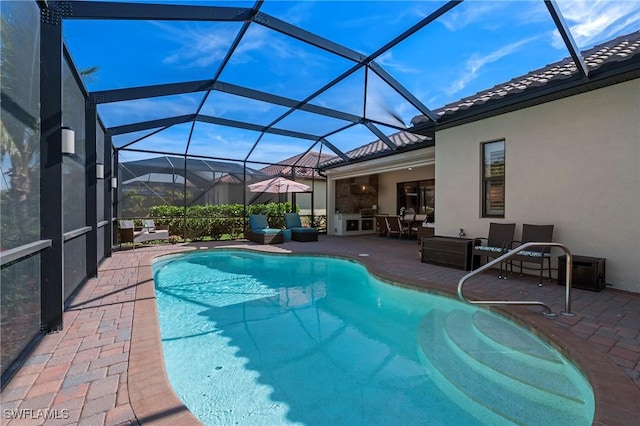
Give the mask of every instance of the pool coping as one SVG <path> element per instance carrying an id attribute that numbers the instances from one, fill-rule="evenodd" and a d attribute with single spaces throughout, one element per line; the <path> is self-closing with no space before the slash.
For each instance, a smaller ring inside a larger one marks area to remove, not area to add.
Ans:
<path id="1" fill-rule="evenodd" d="M 168 379 L 164 364 L 152 269 L 154 259 L 181 252 L 166 253 L 150 253 L 142 257 L 138 264 L 137 282 L 129 360 L 128 381 L 130 403 L 137 419 L 141 424 L 150 423 L 161 425 L 202 425 L 201 421 L 192 414 L 175 393 Z M 595 406 L 593 425 L 628 425 L 630 419 L 640 418 L 640 391 L 633 381 L 610 359 L 587 342 L 551 321 L 523 307 L 511 306 L 507 307 L 490 307 L 491 310 L 517 323 L 537 335 L 558 350 L 578 367 L 587 378 L 594 392 Z M 456 298 L 456 294 L 449 289 L 435 283 L 430 287 L 415 286 L 400 277 L 367 263 L 367 259 L 346 254 L 305 253 L 292 254 L 345 258 L 360 263 L 372 274 L 389 283 Z M 260 246 L 235 246 L 233 250 L 270 251 Z"/>

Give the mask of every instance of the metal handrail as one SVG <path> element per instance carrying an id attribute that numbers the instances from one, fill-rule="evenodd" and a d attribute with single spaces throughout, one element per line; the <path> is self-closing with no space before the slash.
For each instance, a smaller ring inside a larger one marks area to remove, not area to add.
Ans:
<path id="1" fill-rule="evenodd" d="M 561 314 L 567 316 L 574 316 L 571 312 L 572 265 L 572 255 L 569 249 L 564 245 L 559 243 L 539 242 L 529 242 L 509 251 L 503 255 L 487 263 L 481 267 L 467 274 L 461 278 L 458 284 L 458 296 L 461 300 L 470 304 L 495 305 L 538 305 L 543 306 L 546 310 L 542 315 L 553 317 L 557 315 L 545 304 L 537 301 L 505 301 L 497 300 L 473 301 L 466 298 L 463 293 L 463 284 L 470 278 L 516 255 L 520 252 L 531 247 L 557 247 L 562 249 L 566 255 L 566 282 L 565 309 Z"/>

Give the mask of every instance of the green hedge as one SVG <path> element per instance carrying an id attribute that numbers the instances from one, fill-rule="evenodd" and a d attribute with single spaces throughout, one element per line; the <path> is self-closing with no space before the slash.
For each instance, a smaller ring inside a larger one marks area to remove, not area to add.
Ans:
<path id="1" fill-rule="evenodd" d="M 240 238 L 244 235 L 245 227 L 244 204 L 226 204 L 222 205 L 189 206 L 186 211 L 186 221 L 184 215 L 185 211 L 184 207 L 160 205 L 151 207 L 148 216 L 154 219 L 157 226 L 169 226 L 170 235 L 176 235 L 181 239 L 200 240 L 210 238 L 215 240 Z M 284 203 L 272 203 L 246 206 L 247 224 L 249 214 L 266 214 L 271 227 L 284 227 L 283 213 L 292 210 L 291 202 Z M 294 211 L 299 211 L 297 204 Z"/>

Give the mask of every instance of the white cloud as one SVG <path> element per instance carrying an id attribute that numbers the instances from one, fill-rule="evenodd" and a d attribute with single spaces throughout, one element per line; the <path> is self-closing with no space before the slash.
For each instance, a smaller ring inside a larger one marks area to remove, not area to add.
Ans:
<path id="1" fill-rule="evenodd" d="M 178 26 L 161 22 L 152 22 L 152 24 L 158 28 L 163 36 L 177 45 L 175 49 L 169 51 L 163 61 L 168 64 L 176 64 L 183 68 L 198 67 L 206 67 L 221 60 L 229 49 L 229 47 L 237 32 L 237 26 L 215 24 L 215 26 L 211 25 L 204 26 L 195 24 L 183 26 L 183 25 Z"/>
<path id="2" fill-rule="evenodd" d="M 147 98 L 101 105 L 99 108 L 100 115 L 105 116 L 109 118 L 108 126 L 126 124 L 139 121 L 143 121 L 176 116 L 192 113 L 197 109 L 202 95 L 200 94 L 189 94 L 185 95 L 176 95 L 157 98 Z"/>
<path id="3" fill-rule="evenodd" d="M 376 62 L 383 67 L 388 70 L 393 70 L 397 72 L 403 73 L 414 74 L 419 74 L 422 72 L 420 69 L 413 66 L 408 62 L 399 61 L 394 58 L 392 51 L 388 51 L 376 58 Z M 406 60 L 410 61 L 415 58 L 410 57 Z"/>
<path id="4" fill-rule="evenodd" d="M 468 84 L 470 82 L 477 78 L 482 68 L 488 64 L 499 60 L 502 58 L 518 51 L 525 45 L 536 39 L 538 37 L 533 37 L 518 41 L 502 47 L 494 51 L 487 54 L 475 54 L 467 60 L 461 76 L 450 85 L 445 91 L 449 94 L 454 94 L 464 89 Z"/>
<path id="5" fill-rule="evenodd" d="M 153 25 L 157 26 L 163 33 L 164 37 L 170 40 L 177 46 L 167 52 L 163 62 L 185 68 L 206 68 L 218 63 L 225 57 L 240 28 L 237 24 L 195 25 L 190 25 L 186 27 L 154 22 Z M 318 63 L 322 60 L 320 55 L 313 55 L 303 48 L 300 42 L 279 34 L 272 30 L 254 23 L 246 33 L 231 58 L 231 63 L 242 64 L 253 62 L 259 56 L 269 61 L 272 65 L 284 59 L 294 59 L 305 62 Z"/>
<path id="6" fill-rule="evenodd" d="M 459 31 L 473 24 L 483 23 L 487 16 L 501 14 L 501 10 L 508 7 L 508 2 L 469 1 L 471 2 L 464 3 L 453 9 L 438 19 L 438 22 L 444 25 L 449 31 Z"/>
<path id="7" fill-rule="evenodd" d="M 304 1 L 302 2 L 292 2 L 290 7 L 282 14 L 281 19 L 294 25 L 299 25 L 303 22 L 314 18 L 314 10 L 313 12 L 315 2 L 311 1 Z"/>
<path id="8" fill-rule="evenodd" d="M 564 18 L 570 28 L 571 33 L 576 43 L 580 49 L 589 48 L 596 44 L 626 33 L 631 32 L 640 28 L 640 2 L 628 0 L 560 0 L 558 4 Z M 552 45 L 556 48 L 564 48 L 565 45 L 556 29 L 553 33 Z"/>

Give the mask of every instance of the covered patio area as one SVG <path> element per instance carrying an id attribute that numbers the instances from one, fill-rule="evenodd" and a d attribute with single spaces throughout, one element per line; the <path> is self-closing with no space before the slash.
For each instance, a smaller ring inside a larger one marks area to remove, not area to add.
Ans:
<path id="1" fill-rule="evenodd" d="M 131 251 L 115 252 L 101 264 L 98 277 L 90 279 L 71 302 L 64 314 L 65 329 L 47 335 L 1 393 L 3 413 L 26 413 L 19 410 L 43 410 L 59 415 L 54 424 L 199 424 L 169 388 L 163 367 L 151 267 L 153 257 L 173 252 L 228 247 L 275 251 L 281 253 L 306 253 L 334 255 L 359 261 L 380 278 L 400 285 L 452 296 L 464 271 L 421 263 L 416 242 L 365 235 L 348 238 L 321 236 L 317 243 L 307 244 L 293 241 L 275 246 L 255 245 L 246 241 L 196 243 L 188 245 L 158 245 Z M 544 318 L 537 308 L 512 307 L 496 310 L 542 337 L 576 363 L 591 382 L 596 398 L 595 424 L 623 425 L 640 416 L 640 372 L 637 367 L 640 356 L 640 337 L 636 328 L 640 318 L 640 295 L 609 289 L 599 292 L 574 289 L 572 300 L 573 317 Z M 468 283 L 469 297 L 478 299 L 484 298 L 541 300 L 557 312 L 564 310 L 564 288 L 554 282 L 538 287 L 536 278 L 514 274 L 507 280 L 500 280 L 492 273 L 485 273 Z M 8 425 L 25 424 L 24 418 L 7 418 Z M 43 419 L 30 424 L 43 424 Z"/>

